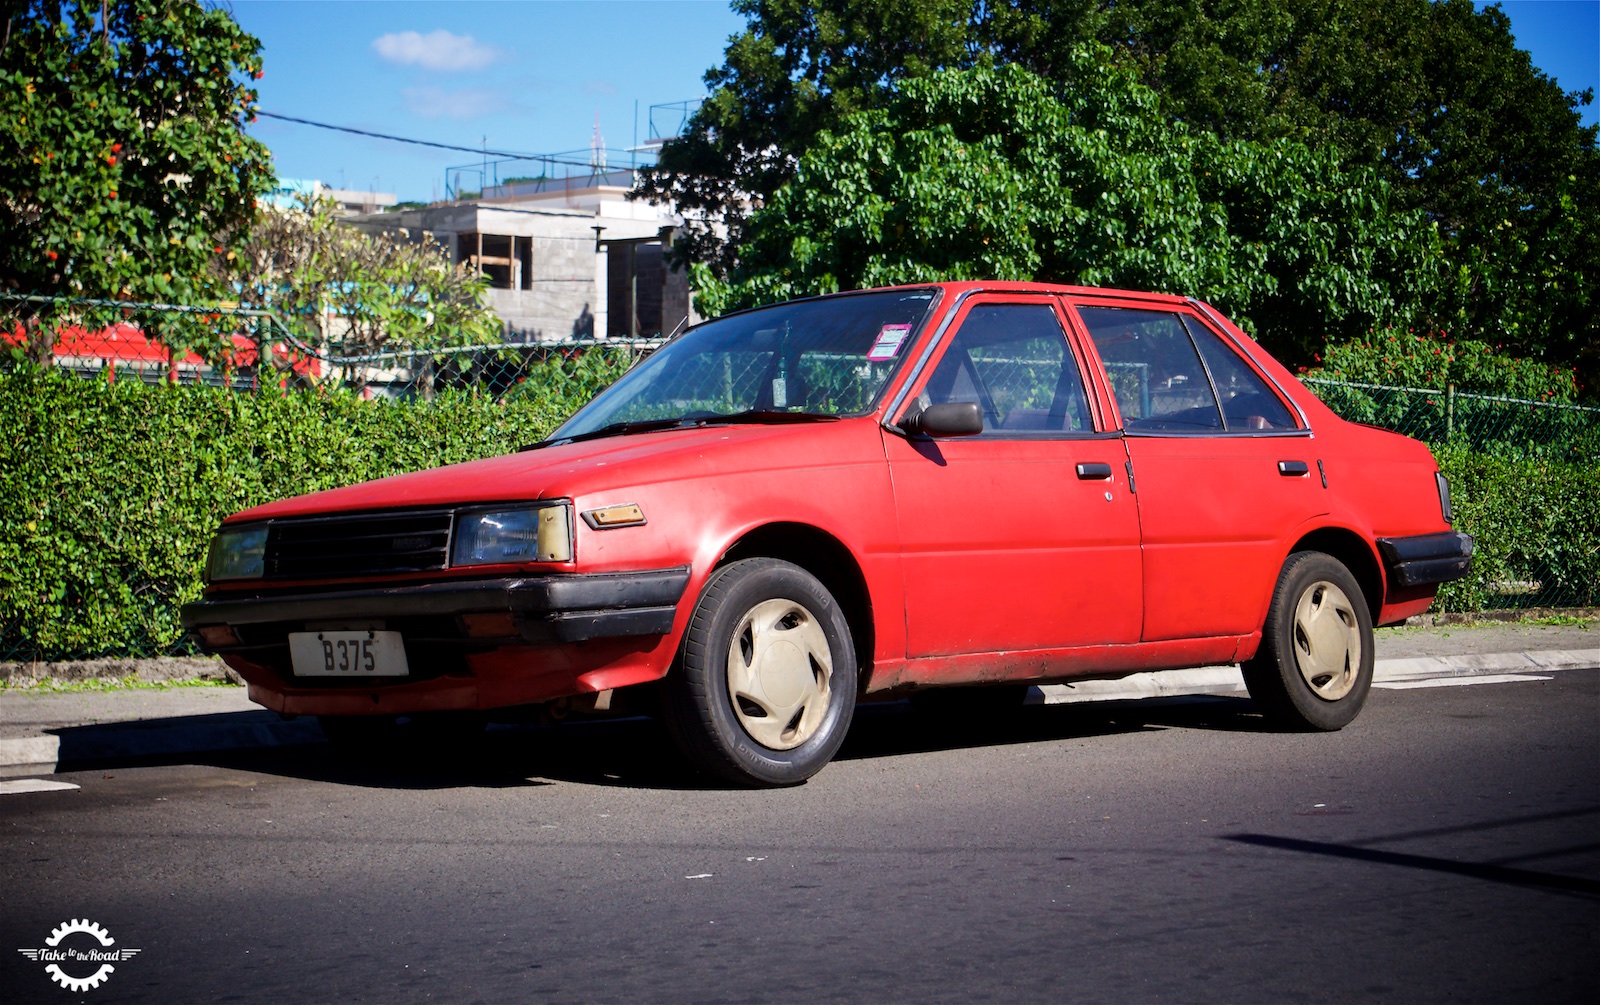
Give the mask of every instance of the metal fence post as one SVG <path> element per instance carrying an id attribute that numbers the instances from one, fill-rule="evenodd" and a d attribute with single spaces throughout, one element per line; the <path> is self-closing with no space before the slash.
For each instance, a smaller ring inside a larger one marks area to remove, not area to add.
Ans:
<path id="1" fill-rule="evenodd" d="M 1453 437 L 1455 402 L 1456 396 L 1456 385 L 1452 382 L 1447 382 L 1446 391 L 1445 428 L 1447 441 Z"/>

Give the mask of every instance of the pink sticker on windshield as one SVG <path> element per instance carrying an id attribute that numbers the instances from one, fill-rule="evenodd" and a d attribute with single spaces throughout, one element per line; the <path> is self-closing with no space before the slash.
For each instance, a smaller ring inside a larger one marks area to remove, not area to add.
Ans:
<path id="1" fill-rule="evenodd" d="M 892 360 L 897 356 L 912 328 L 911 324 L 889 324 L 883 326 L 874 344 L 866 356 L 869 361 L 878 362 Z"/>

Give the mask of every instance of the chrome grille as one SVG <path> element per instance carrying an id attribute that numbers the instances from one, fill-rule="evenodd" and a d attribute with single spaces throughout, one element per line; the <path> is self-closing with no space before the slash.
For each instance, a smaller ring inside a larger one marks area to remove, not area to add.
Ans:
<path id="1" fill-rule="evenodd" d="M 269 527 L 264 558 L 264 571 L 266 578 L 322 579 L 442 569 L 447 566 L 452 514 L 447 510 L 389 514 L 357 515 L 273 522 Z"/>

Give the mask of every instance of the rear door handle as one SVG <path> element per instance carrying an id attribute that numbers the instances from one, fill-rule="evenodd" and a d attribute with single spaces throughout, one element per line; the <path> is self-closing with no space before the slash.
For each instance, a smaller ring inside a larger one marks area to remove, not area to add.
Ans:
<path id="1" fill-rule="evenodd" d="M 1082 480 L 1108 479 L 1112 478 L 1112 469 L 1109 463 L 1077 463 L 1076 468 L 1077 477 Z"/>
<path id="2" fill-rule="evenodd" d="M 1304 476 L 1309 474 L 1309 466 L 1305 461 L 1278 461 L 1278 468 L 1279 474 L 1287 477 Z"/>

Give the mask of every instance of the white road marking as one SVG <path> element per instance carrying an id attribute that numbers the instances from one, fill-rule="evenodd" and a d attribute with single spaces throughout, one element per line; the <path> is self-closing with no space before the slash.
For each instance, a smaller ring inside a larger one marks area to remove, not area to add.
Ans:
<path id="1" fill-rule="evenodd" d="M 1520 674 L 1498 674 L 1491 675 L 1452 677 L 1402 681 L 1374 682 L 1373 687 L 1384 689 L 1410 689 L 1507 683 L 1523 681 L 1540 681 L 1553 679 L 1549 676 Z"/>
<path id="2" fill-rule="evenodd" d="M 0 780 L 0 795 L 32 792 L 66 790 L 72 790 L 81 788 L 77 784 L 46 779 L 28 778 Z"/>

